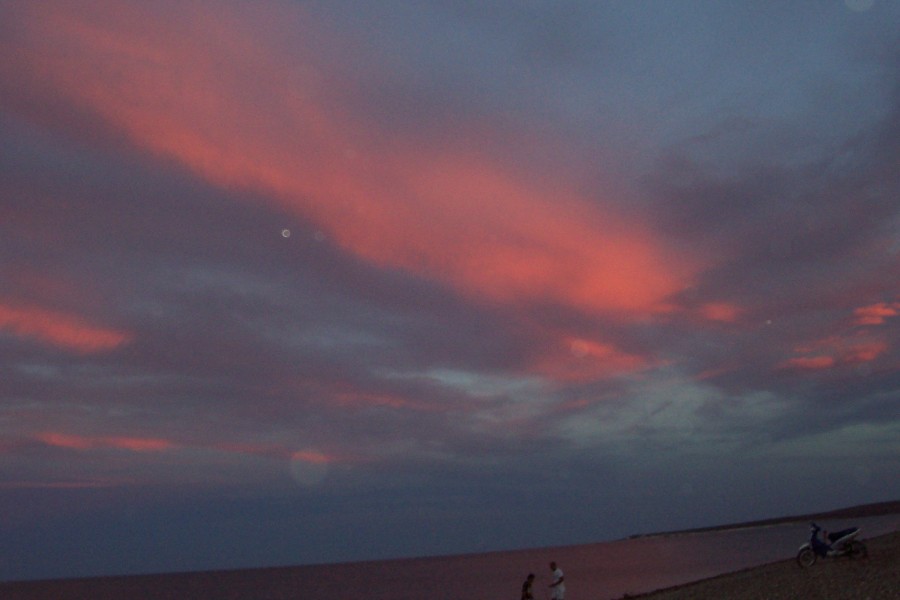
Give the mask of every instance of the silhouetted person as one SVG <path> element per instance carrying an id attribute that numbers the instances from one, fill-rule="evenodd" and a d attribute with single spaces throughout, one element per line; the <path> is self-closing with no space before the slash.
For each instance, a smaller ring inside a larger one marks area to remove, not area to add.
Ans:
<path id="1" fill-rule="evenodd" d="M 522 585 L 522 589 L 521 600 L 535 600 L 532 592 L 532 586 L 535 576 L 533 573 L 528 575 L 526 579 Z"/>
<path id="2" fill-rule="evenodd" d="M 551 562 L 549 566 L 553 574 L 553 582 L 548 586 L 552 589 L 551 598 L 553 600 L 564 600 L 565 592 L 564 575 L 562 571 L 555 562 Z"/>

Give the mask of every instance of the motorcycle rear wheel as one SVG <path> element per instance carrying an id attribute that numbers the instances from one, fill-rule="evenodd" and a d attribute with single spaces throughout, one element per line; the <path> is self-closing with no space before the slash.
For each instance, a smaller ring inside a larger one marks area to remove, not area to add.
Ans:
<path id="1" fill-rule="evenodd" d="M 863 542 L 857 540 L 853 540 L 850 544 L 848 551 L 848 556 L 851 558 L 866 558 L 868 555 L 867 548 Z"/>
<path id="2" fill-rule="evenodd" d="M 801 567 L 806 568 L 810 567 L 816 563 L 817 557 L 816 553 L 810 548 L 804 548 L 799 551 L 797 555 L 796 559 L 798 563 Z"/>

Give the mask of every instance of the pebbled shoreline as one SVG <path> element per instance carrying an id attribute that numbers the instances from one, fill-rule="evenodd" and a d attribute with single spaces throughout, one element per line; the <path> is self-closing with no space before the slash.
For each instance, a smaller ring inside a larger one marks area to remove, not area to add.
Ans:
<path id="1" fill-rule="evenodd" d="M 870 555 L 865 559 L 833 559 L 819 560 L 814 566 L 806 569 L 799 567 L 794 559 L 788 559 L 695 582 L 638 595 L 627 595 L 622 598 L 648 600 L 698 600 L 727 598 L 731 600 L 794 600 L 801 598 L 808 600 L 869 600 L 897 598 L 900 587 L 900 532 L 895 532 L 865 540 Z"/>

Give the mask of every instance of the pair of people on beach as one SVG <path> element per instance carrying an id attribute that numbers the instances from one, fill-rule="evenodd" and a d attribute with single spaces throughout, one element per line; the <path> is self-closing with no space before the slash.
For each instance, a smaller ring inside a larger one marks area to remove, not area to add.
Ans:
<path id="1" fill-rule="evenodd" d="M 553 590 L 551 596 L 551 600 L 564 600 L 565 591 L 564 576 L 562 571 L 555 562 L 551 562 L 549 566 L 553 574 L 553 582 L 548 586 Z M 521 600 L 534 600 L 532 589 L 532 585 L 536 576 L 533 573 L 528 575 L 522 587 L 522 591 Z"/>

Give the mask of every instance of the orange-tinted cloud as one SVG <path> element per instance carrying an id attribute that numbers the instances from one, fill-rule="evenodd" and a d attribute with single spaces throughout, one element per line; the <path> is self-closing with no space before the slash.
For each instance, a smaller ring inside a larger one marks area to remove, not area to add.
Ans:
<path id="1" fill-rule="evenodd" d="M 253 190 L 276 205 L 311 220 L 341 246 L 372 263 L 397 268 L 437 281 L 473 298 L 499 303 L 552 302 L 586 311 L 636 315 L 670 310 L 666 298 L 684 288 L 701 267 L 697 261 L 663 245 L 650 229 L 576 192 L 577 185 L 546 174 L 539 178 L 522 167 L 503 165 L 479 144 L 479 136 L 492 137 L 489 128 L 446 123 L 452 143 L 399 139 L 363 116 L 340 108 L 352 105 L 353 84 L 317 70 L 316 56 L 305 57 L 299 48 L 293 55 L 263 37 L 260 20 L 266 17 L 269 35 L 277 36 L 279 20 L 300 30 L 316 28 L 295 8 L 273 19 L 254 13 L 239 15 L 189 2 L 172 10 L 157 10 L 158 4 L 95 1 L 85 4 L 34 3 L 22 10 L 20 27 L 29 49 L 7 59 L 6 75 L 48 90 L 100 116 L 142 148 L 175 160 L 216 185 Z"/>
<path id="2" fill-rule="evenodd" d="M 842 359 L 847 363 L 855 363 L 870 362 L 875 360 L 885 353 L 888 349 L 888 343 L 881 341 L 870 341 L 850 346 L 843 354 Z"/>
<path id="3" fill-rule="evenodd" d="M 782 362 L 778 368 L 782 370 L 799 371 L 825 370 L 840 366 L 853 365 L 875 361 L 887 351 L 889 347 L 887 343 L 881 340 L 866 338 L 849 338 L 834 336 L 808 344 L 799 346 L 794 350 L 798 354 L 804 355 L 794 357 Z"/>
<path id="4" fill-rule="evenodd" d="M 583 382 L 636 371 L 650 366 L 651 361 L 647 358 L 626 352 L 610 344 L 579 337 L 561 335 L 559 344 L 556 344 L 533 365 L 531 371 L 558 382 Z"/>
<path id="5" fill-rule="evenodd" d="M 859 325 L 881 325 L 888 319 L 900 315 L 900 302 L 888 303 L 883 302 L 861 307 L 854 309 L 855 323 Z"/>
<path id="6" fill-rule="evenodd" d="M 292 453 L 291 459 L 294 461 L 298 461 L 313 464 L 331 464 L 339 461 L 337 457 L 317 451 L 309 450 L 303 450 Z"/>
<path id="7" fill-rule="evenodd" d="M 699 310 L 701 316 L 707 320 L 728 323 L 733 323 L 738 319 L 743 311 L 740 307 L 730 303 L 722 302 L 715 302 L 702 305 Z"/>
<path id="8" fill-rule="evenodd" d="M 118 437 L 93 437 L 74 435 L 55 432 L 44 432 L 35 436 L 37 440 L 51 446 L 77 450 L 89 450 L 107 448 L 128 450 L 134 452 L 159 452 L 175 448 L 177 445 L 168 440 L 156 438 Z"/>
<path id="9" fill-rule="evenodd" d="M 19 306 L 0 303 L 0 334 L 6 332 L 22 338 L 31 339 L 67 350 L 83 353 L 93 353 L 112 350 L 129 342 L 132 336 L 128 333 L 91 324 L 79 317 L 32 306 Z"/>
<path id="10" fill-rule="evenodd" d="M 297 451 L 278 444 L 233 443 L 229 442 L 223 443 L 192 445 L 181 444 L 168 439 L 156 438 L 114 436 L 86 436 L 69 434 L 58 432 L 42 432 L 33 436 L 36 440 L 50 446 L 72 450 L 85 451 L 103 449 L 125 450 L 137 453 L 157 453 L 166 451 L 192 448 L 212 450 L 218 452 L 293 461 L 319 465 L 354 462 L 351 456 L 308 449 Z"/>
<path id="11" fill-rule="evenodd" d="M 837 361 L 833 356 L 816 356 L 814 357 L 797 357 L 786 360 L 778 367 L 783 370 L 822 370 L 834 367 Z"/>

